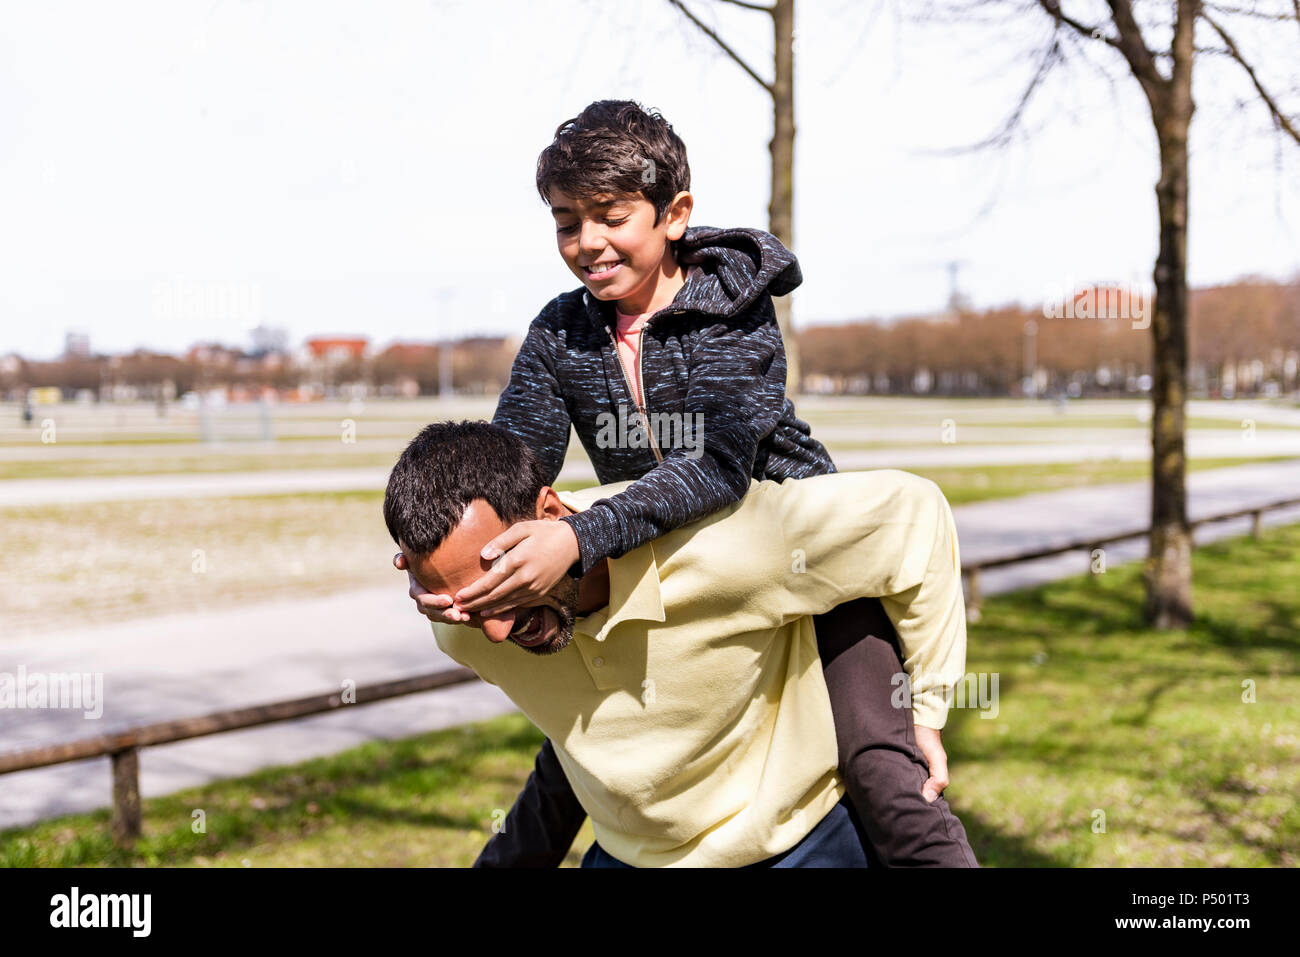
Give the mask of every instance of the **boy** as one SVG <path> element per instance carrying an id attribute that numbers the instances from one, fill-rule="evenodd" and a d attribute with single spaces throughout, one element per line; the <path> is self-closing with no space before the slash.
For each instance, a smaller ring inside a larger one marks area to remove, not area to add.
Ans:
<path id="1" fill-rule="evenodd" d="M 796 258 L 774 236 L 757 229 L 687 228 L 692 205 L 685 145 L 661 116 L 629 101 L 597 101 L 563 125 L 539 158 L 536 182 L 555 219 L 560 255 L 585 287 L 555 297 L 533 321 L 492 421 L 520 436 L 539 458 L 551 485 L 562 465 L 573 426 L 603 485 L 635 479 L 630 487 L 558 522 L 519 522 L 482 549 L 493 570 L 454 596 L 430 596 L 411 578 L 411 595 L 430 619 L 464 623 L 472 613 L 498 614 L 546 594 L 565 574 L 580 576 L 607 557 L 615 557 L 741 499 L 753 478 L 780 481 L 835 472 L 834 464 L 785 396 L 785 357 L 771 297 L 789 293 L 803 281 Z M 873 634 L 819 647 L 836 722 L 843 780 L 879 859 L 891 866 L 977 866 L 962 827 L 940 796 L 948 777 L 939 732 L 947 717 L 945 689 L 912 674 L 912 710 L 891 706 L 888 679 L 901 665 L 887 617 Z M 476 865 L 558 864 L 583 819 L 548 741 L 515 808 Z"/>

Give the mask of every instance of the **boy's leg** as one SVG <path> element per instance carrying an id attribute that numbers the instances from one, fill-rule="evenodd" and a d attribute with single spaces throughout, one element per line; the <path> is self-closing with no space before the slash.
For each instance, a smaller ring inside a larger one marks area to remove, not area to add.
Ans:
<path id="1" fill-rule="evenodd" d="M 585 811 L 576 798 L 549 738 L 544 741 L 535 761 L 534 769 L 499 830 L 490 840 L 473 864 L 475 868 L 531 867 L 538 868 L 558 867 L 569 851 L 586 817 Z"/>
<path id="2" fill-rule="evenodd" d="M 929 775 L 927 762 L 916 744 L 911 708 L 892 706 L 898 687 L 891 679 L 904 671 L 895 630 L 878 598 L 861 598 L 814 617 L 818 644 L 835 723 L 841 775 L 875 853 L 886 866 L 978 867 L 964 829 L 942 796 L 932 803 L 926 802 L 920 790 Z"/>

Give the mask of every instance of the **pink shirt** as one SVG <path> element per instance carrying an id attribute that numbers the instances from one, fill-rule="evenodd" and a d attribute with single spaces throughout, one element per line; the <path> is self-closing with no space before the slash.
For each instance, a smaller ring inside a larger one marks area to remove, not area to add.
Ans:
<path id="1" fill-rule="evenodd" d="M 618 353 L 628 376 L 632 383 L 633 397 L 638 406 L 643 406 L 638 365 L 641 331 L 652 312 L 637 314 L 624 314 L 615 307 L 616 324 L 615 333 L 615 340 Z M 687 273 L 687 281 L 698 270 L 698 266 L 692 265 Z"/>
<path id="2" fill-rule="evenodd" d="M 638 406 L 642 405 L 639 376 L 638 363 L 641 330 L 651 313 L 645 313 L 629 315 L 615 309 L 616 320 L 615 339 L 618 353 L 632 386 L 634 400 Z"/>

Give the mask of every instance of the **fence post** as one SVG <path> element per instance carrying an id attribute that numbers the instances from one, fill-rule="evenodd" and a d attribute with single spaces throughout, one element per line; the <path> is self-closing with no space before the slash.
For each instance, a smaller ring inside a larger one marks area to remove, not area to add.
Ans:
<path id="1" fill-rule="evenodd" d="M 113 802 L 111 828 L 114 845 L 128 850 L 141 835 L 141 809 L 139 787 L 139 771 L 138 750 L 133 747 L 111 753 L 112 794 Z"/>
<path id="2" fill-rule="evenodd" d="M 1251 538 L 1257 540 L 1260 535 L 1262 510 L 1256 510 L 1251 513 Z"/>
<path id="3" fill-rule="evenodd" d="M 966 616 L 969 622 L 979 622 L 982 599 L 980 592 L 980 581 L 979 574 L 980 570 L 978 566 L 972 566 L 965 573 L 967 585 Z"/>

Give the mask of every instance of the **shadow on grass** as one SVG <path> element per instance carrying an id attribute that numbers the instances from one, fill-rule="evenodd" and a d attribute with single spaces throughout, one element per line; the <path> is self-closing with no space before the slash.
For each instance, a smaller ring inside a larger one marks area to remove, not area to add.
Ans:
<path id="1" fill-rule="evenodd" d="M 1192 634 L 1222 648 L 1261 650 L 1268 649 L 1288 652 L 1294 654 L 1300 652 L 1300 631 L 1297 627 L 1295 600 L 1267 599 L 1255 602 L 1266 610 L 1265 621 L 1247 623 L 1215 616 L 1198 618 L 1192 625 Z"/>
<path id="2" fill-rule="evenodd" d="M 1225 791 L 1246 799 L 1256 794 L 1253 788 L 1241 781 L 1229 781 L 1222 784 L 1218 793 L 1198 789 L 1192 794 L 1208 816 L 1238 843 L 1258 850 L 1272 866 L 1282 866 L 1288 863 L 1287 854 L 1295 855 L 1296 850 L 1294 842 L 1295 827 L 1270 829 L 1267 836 L 1253 835 L 1241 826 L 1241 807 L 1228 808 L 1223 806 L 1222 798 Z M 1292 816 L 1299 816 L 1294 809 L 1290 812 Z"/>
<path id="3" fill-rule="evenodd" d="M 1034 847 L 1023 838 L 1003 833 L 970 810 L 953 809 L 965 827 L 971 847 L 980 866 L 1004 868 L 1015 867 L 1070 867 L 1076 865 L 1071 860 L 1052 856 Z"/>

